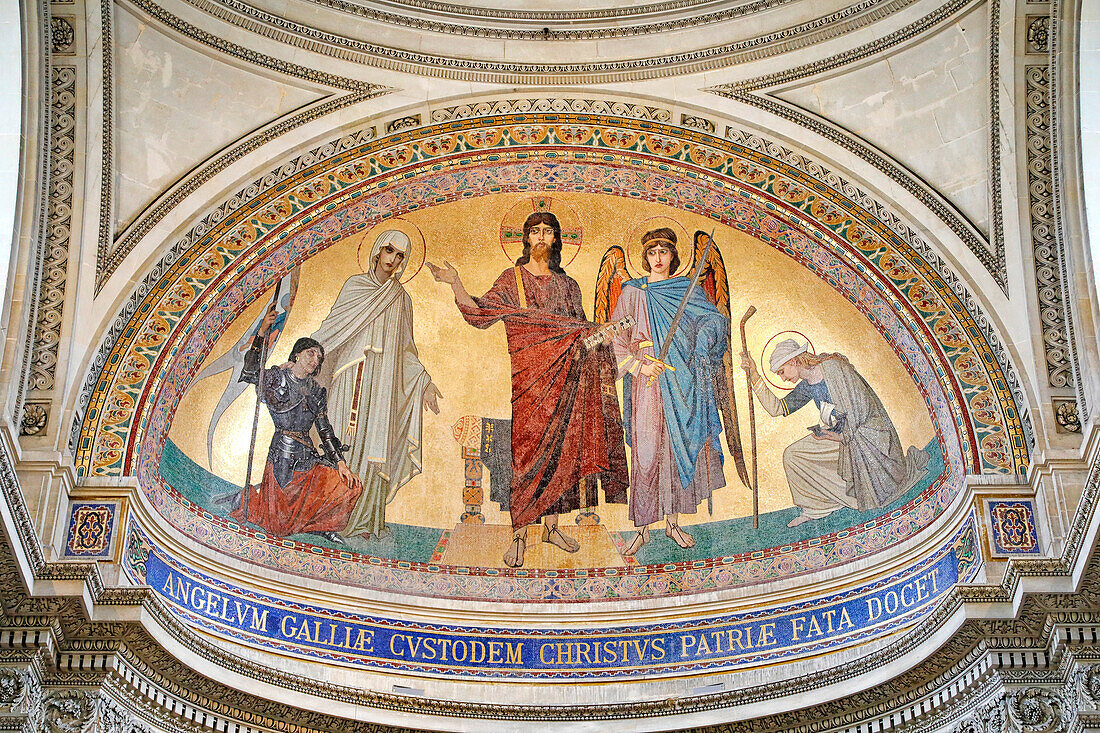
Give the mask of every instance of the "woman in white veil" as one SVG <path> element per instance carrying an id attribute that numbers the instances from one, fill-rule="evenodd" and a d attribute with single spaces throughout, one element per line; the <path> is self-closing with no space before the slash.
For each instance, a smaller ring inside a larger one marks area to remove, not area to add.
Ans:
<path id="1" fill-rule="evenodd" d="M 380 234 L 373 245 L 367 272 L 349 277 L 327 316 L 312 337 L 326 347 L 325 373 L 330 371 L 329 416 L 339 438 L 347 445 L 346 464 L 363 479 L 363 493 L 342 534 L 347 537 L 362 535 L 386 536 L 385 507 L 400 487 L 422 471 L 422 410 L 425 405 L 437 413 L 440 394 L 419 359 L 414 342 L 412 301 L 399 280 L 409 260 L 411 241 L 405 233 L 390 229 Z M 328 374 L 322 373 L 321 384 Z"/>

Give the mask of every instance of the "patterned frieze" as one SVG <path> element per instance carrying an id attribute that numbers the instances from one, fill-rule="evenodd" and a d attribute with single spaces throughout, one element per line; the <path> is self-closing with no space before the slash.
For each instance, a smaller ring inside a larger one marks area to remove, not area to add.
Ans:
<path id="1" fill-rule="evenodd" d="M 53 104 L 51 111 L 53 134 L 50 161 L 50 178 L 48 214 L 47 250 L 43 265 L 44 272 L 40 287 L 30 385 L 30 392 L 49 391 L 54 387 L 64 313 L 65 290 L 68 265 L 68 252 L 71 235 L 73 196 L 73 179 L 75 171 L 76 99 L 77 68 L 64 66 L 54 66 L 51 71 Z"/>
<path id="2" fill-rule="evenodd" d="M 469 103 L 432 110 L 430 120 L 432 124 L 472 118 L 512 114 L 547 113 L 576 113 L 600 115 L 611 115 L 658 122 L 671 122 L 672 114 L 669 109 L 624 101 L 559 97 L 530 97 Z"/>
<path id="3" fill-rule="evenodd" d="M 1052 387 L 1065 388 L 1073 384 L 1066 319 L 1066 309 L 1063 297 L 1061 252 L 1057 239 L 1051 174 L 1050 69 L 1046 64 L 1025 67 L 1028 197 L 1032 246 L 1035 259 L 1035 273 L 1048 384 Z"/>

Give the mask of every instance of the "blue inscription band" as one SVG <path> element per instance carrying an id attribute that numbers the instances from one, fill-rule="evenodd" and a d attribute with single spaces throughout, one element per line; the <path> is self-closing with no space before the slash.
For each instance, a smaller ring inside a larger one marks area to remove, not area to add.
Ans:
<path id="1" fill-rule="evenodd" d="M 545 629 L 436 625 L 358 614 L 292 602 L 237 587 L 204 575 L 168 557 L 131 523 L 125 568 L 134 581 L 147 583 L 178 615 L 198 627 L 238 641 L 283 652 L 373 668 L 495 678 L 619 677 L 633 674 L 724 670 L 805 655 L 852 644 L 907 626 L 929 612 L 939 598 L 957 582 L 969 580 L 977 566 L 973 540 L 973 524 L 969 522 L 953 541 L 924 561 L 894 576 L 826 597 L 773 607 L 681 622 L 602 628 Z"/>

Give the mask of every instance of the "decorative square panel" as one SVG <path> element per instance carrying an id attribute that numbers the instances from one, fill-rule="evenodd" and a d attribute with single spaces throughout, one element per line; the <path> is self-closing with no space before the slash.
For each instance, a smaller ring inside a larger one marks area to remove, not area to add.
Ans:
<path id="1" fill-rule="evenodd" d="M 1016 499 L 1010 500 L 994 499 L 987 501 L 988 516 L 991 524 L 990 540 L 992 552 L 997 555 L 1040 554 L 1036 516 L 1033 499 Z"/>
<path id="2" fill-rule="evenodd" d="M 63 555 L 64 559 L 99 560 L 112 560 L 117 530 L 120 502 L 73 502 L 70 506 L 69 520 Z"/>

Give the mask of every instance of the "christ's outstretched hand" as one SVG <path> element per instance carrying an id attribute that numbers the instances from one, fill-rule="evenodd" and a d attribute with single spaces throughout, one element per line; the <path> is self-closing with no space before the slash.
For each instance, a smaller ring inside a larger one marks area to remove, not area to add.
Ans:
<path id="1" fill-rule="evenodd" d="M 431 262 L 425 263 L 431 272 L 436 281 L 454 285 L 459 281 L 459 276 L 456 268 L 445 260 L 442 267 Z"/>

